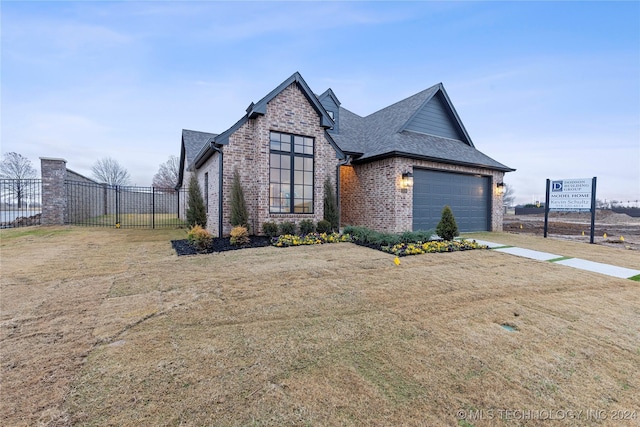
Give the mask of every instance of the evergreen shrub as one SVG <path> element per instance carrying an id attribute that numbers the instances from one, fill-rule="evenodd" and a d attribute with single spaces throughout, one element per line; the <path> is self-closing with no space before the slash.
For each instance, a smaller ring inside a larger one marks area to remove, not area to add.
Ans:
<path id="1" fill-rule="evenodd" d="M 441 219 L 436 228 L 436 234 L 444 240 L 452 241 L 459 233 L 458 229 L 453 213 L 451 209 L 448 205 L 445 205 L 442 211 Z"/>

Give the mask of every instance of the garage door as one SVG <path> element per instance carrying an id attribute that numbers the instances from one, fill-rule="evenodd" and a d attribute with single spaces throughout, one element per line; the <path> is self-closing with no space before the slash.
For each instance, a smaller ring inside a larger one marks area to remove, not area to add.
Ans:
<path id="1" fill-rule="evenodd" d="M 443 206 L 450 205 L 460 232 L 475 231 L 484 231 L 489 230 L 490 190 L 490 178 L 478 176 L 436 171 L 414 169 L 413 201 L 413 230 L 434 230 L 440 220 Z"/>

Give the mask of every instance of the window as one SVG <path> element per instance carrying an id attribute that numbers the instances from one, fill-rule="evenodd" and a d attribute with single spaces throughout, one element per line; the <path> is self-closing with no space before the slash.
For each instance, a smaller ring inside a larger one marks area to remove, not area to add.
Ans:
<path id="1" fill-rule="evenodd" d="M 270 213 L 313 213 L 314 149 L 314 138 L 287 134 L 275 132 L 270 132 Z"/>
<path id="2" fill-rule="evenodd" d="M 208 212 L 209 208 L 209 188 L 208 172 L 206 172 L 204 176 L 204 182 L 205 192 L 204 190 L 205 206 L 206 212 Z"/>
<path id="3" fill-rule="evenodd" d="M 330 110 L 326 110 L 330 118 L 335 121 L 334 114 L 334 112 Z M 334 128 L 333 126 L 328 129 L 332 130 L 334 129 Z"/>

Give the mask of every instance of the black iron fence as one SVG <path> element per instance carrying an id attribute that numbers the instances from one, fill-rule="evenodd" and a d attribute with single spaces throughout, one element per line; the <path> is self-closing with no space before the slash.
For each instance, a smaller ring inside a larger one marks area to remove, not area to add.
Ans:
<path id="1" fill-rule="evenodd" d="M 184 215 L 181 215 L 187 194 L 185 190 L 164 189 L 151 187 L 118 186 L 78 181 L 65 181 L 66 188 L 67 208 L 65 212 L 65 224 L 126 228 L 176 228 L 185 226 Z"/>
<path id="2" fill-rule="evenodd" d="M 41 223 L 42 194 L 42 181 L 39 179 L 2 179 L 0 182 L 0 228 L 8 228 L 38 225 Z"/>

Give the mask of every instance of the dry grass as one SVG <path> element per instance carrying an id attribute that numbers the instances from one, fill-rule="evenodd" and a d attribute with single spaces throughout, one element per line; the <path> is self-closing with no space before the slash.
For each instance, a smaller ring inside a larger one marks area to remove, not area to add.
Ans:
<path id="1" fill-rule="evenodd" d="M 501 420 L 458 420 L 458 410 L 567 410 L 640 411 L 640 295 L 638 283 L 489 251 L 431 254 L 403 258 L 400 266 L 393 265 L 394 256 L 349 244 L 340 244 L 280 249 L 272 247 L 180 258 L 172 252 L 168 240 L 185 236 L 183 231 L 117 229 L 41 228 L 2 231 L 1 327 L 0 332 L 2 385 L 0 425 L 456 425 L 523 425 L 516 414 Z M 600 261 L 622 259 L 623 250 L 587 245 L 585 249 L 563 246 L 568 242 L 528 237 L 517 245 L 584 258 L 596 249 Z M 638 419 L 624 423 L 585 417 L 561 425 L 637 425 Z M 547 421 L 531 420 L 526 425 L 555 425 Z M 510 324 L 518 330 L 509 333 L 500 324 Z"/>

